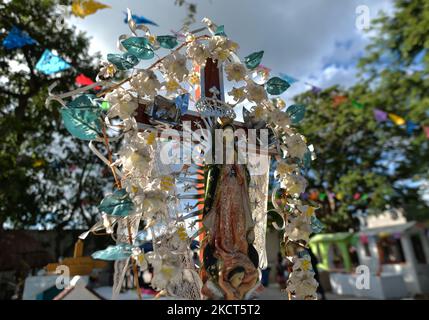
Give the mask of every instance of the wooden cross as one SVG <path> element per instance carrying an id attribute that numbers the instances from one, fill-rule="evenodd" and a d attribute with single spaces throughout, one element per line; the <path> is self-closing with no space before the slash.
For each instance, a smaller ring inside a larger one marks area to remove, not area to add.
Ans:
<path id="1" fill-rule="evenodd" d="M 195 101 L 203 97 L 213 97 L 213 92 L 212 88 L 216 88 L 220 94 L 219 98 L 224 102 L 224 94 L 222 74 L 222 70 L 218 67 L 216 62 L 209 58 L 206 63 L 205 67 L 200 71 L 200 77 L 201 81 L 200 83 L 200 87 L 196 89 L 195 96 Z M 173 125 L 173 128 L 179 129 L 184 121 L 191 121 L 191 129 L 194 130 L 198 129 L 198 123 L 203 127 L 205 126 L 198 113 L 193 111 L 189 111 L 185 114 L 180 116 L 180 120 L 178 125 Z M 136 120 L 138 124 L 151 125 L 150 118 L 148 114 L 146 113 L 149 106 L 140 104 L 137 110 Z"/>
<path id="2" fill-rule="evenodd" d="M 210 58 L 208 58 L 204 67 L 200 71 L 200 67 L 197 67 L 194 71 L 200 74 L 200 85 L 195 89 L 195 102 L 204 97 L 211 98 L 217 98 L 224 102 L 225 100 L 225 96 L 223 82 L 223 75 L 222 66 L 218 67 L 217 61 L 214 61 Z M 184 122 L 187 122 L 191 124 L 191 130 L 196 130 L 200 128 L 205 128 L 205 125 L 198 112 L 190 110 L 188 110 L 185 114 L 181 115 L 178 122 L 175 124 L 171 124 L 172 128 L 180 131 Z M 149 114 L 147 114 L 147 110 L 150 106 L 139 104 L 137 111 L 136 120 L 139 125 L 151 127 L 152 125 Z M 246 134 L 248 129 L 243 122 L 234 121 L 233 123 L 236 128 L 244 130 Z M 272 148 L 268 150 L 268 155 L 278 155 L 276 148 Z M 253 150 L 248 151 L 261 152 L 258 146 Z M 214 93 L 217 93 L 216 97 L 214 97 Z"/>

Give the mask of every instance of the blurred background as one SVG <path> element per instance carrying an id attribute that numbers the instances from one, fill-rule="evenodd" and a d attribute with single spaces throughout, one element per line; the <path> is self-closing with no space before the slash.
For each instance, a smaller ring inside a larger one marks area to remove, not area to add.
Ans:
<path id="1" fill-rule="evenodd" d="M 85 143 L 70 136 L 62 125 L 58 104 L 45 105 L 49 86 L 57 82 L 56 92 L 65 92 L 95 80 L 100 64 L 108 54 L 117 52 L 116 41 L 120 35 L 128 33 L 125 13 L 127 8 L 148 24 L 154 34 L 170 34 L 200 27 L 202 17 L 208 17 L 219 25 L 224 25 L 228 36 L 240 44 L 239 55 L 243 57 L 254 51 L 265 50 L 261 73 L 268 72 L 286 79 L 293 86 L 281 96 L 287 105 L 301 103 L 306 105 L 306 116 L 298 129 L 314 147 L 317 158 L 307 171 L 308 187 L 304 196 L 319 203 L 318 217 L 324 225 L 323 232 L 312 238 L 310 246 L 318 263 L 320 281 L 328 299 L 377 299 L 426 298 L 429 291 L 429 52 L 429 3 L 424 0 L 351 0 L 344 1 L 252 0 L 128 0 L 124 1 L 100 0 L 93 11 L 76 11 L 76 1 L 38 0 L 0 0 L 0 299 L 45 299 L 57 297 L 62 292 L 52 289 L 55 277 L 45 278 L 46 265 L 69 258 L 70 265 L 88 265 L 84 273 L 90 298 L 101 297 L 107 291 L 93 291 L 94 287 L 109 287 L 111 266 L 103 266 L 101 273 L 88 256 L 111 241 L 105 237 L 90 237 L 83 245 L 75 242 L 79 234 L 99 220 L 97 206 L 105 193 L 111 191 L 112 181 L 109 171 L 90 153 Z M 278 256 L 280 233 L 269 227 L 267 236 L 270 268 L 262 277 L 267 288 L 261 298 L 274 299 L 286 298 L 279 293 L 287 276 L 285 262 Z M 363 265 L 368 267 L 371 287 L 360 289 L 355 284 Z M 44 70 L 39 63 L 47 54 L 55 55 L 56 63 L 53 70 Z"/>

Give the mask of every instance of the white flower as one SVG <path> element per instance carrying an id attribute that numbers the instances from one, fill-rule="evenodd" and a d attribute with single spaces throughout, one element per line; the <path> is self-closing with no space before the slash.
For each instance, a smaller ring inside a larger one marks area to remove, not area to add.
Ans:
<path id="1" fill-rule="evenodd" d="M 157 93 L 161 86 L 160 82 L 159 82 L 155 73 L 151 70 L 140 70 L 136 75 L 131 78 L 130 83 L 131 87 L 138 92 L 139 95 L 143 97 L 147 96 L 150 99 L 154 97 Z"/>
<path id="2" fill-rule="evenodd" d="M 106 231 L 106 233 L 111 234 L 113 234 L 114 230 L 113 231 L 113 226 L 116 221 L 116 217 L 111 216 L 104 213 L 103 213 L 102 217 L 103 221 L 103 225 Z"/>
<path id="3" fill-rule="evenodd" d="M 280 110 L 283 110 L 281 109 L 285 108 L 286 104 L 284 100 L 278 97 L 274 99 L 273 98 L 272 102 L 275 107 Z"/>
<path id="4" fill-rule="evenodd" d="M 290 126 L 291 122 L 289 117 L 287 113 L 276 109 L 277 110 L 273 110 L 270 115 L 270 119 L 273 124 L 279 127 L 285 127 Z"/>
<path id="5" fill-rule="evenodd" d="M 227 79 L 230 81 L 239 81 L 244 80 L 247 71 L 245 66 L 241 63 L 230 63 L 225 67 L 225 71 L 227 75 Z"/>
<path id="6" fill-rule="evenodd" d="M 294 174 L 290 174 L 285 176 L 284 176 L 282 180 L 281 181 L 281 187 L 287 190 L 288 193 L 296 197 L 297 197 L 302 193 L 304 192 L 307 185 L 307 180 L 306 182 L 305 178 L 300 175 Z"/>
<path id="7" fill-rule="evenodd" d="M 152 47 L 154 50 L 158 50 L 160 48 L 160 44 L 159 44 L 155 35 L 153 35 L 148 31 L 147 33 L 146 31 L 146 36 L 149 42 L 152 46 Z"/>
<path id="8" fill-rule="evenodd" d="M 130 118 L 138 107 L 138 104 L 136 100 L 132 95 L 122 88 L 118 88 L 107 94 L 105 98 L 111 106 L 108 115 L 111 118 L 118 116 L 124 120 Z"/>
<path id="9" fill-rule="evenodd" d="M 309 218 L 304 214 L 299 214 L 295 216 L 289 216 L 288 221 L 285 228 L 285 232 L 290 240 L 293 241 L 304 240 L 302 241 L 309 242 L 309 237 L 312 232 L 311 226 Z"/>
<path id="10" fill-rule="evenodd" d="M 164 86 L 166 90 L 168 95 L 177 93 L 177 92 L 181 87 L 179 83 L 173 78 L 166 78 L 165 86 Z"/>
<path id="11" fill-rule="evenodd" d="M 293 264 L 292 271 L 287 282 L 287 291 L 294 295 L 298 299 L 317 299 L 316 291 L 318 286 L 318 284 L 314 277 L 314 270 L 313 272 L 311 261 L 309 256 L 301 258 L 295 257 L 292 260 Z"/>
<path id="12" fill-rule="evenodd" d="M 177 54 L 171 55 L 166 57 L 162 63 L 166 72 L 168 76 L 168 77 L 172 77 L 180 81 L 181 81 L 187 76 L 189 72 L 186 65 L 187 60 L 185 56 L 181 54 L 175 53 Z"/>
<path id="13" fill-rule="evenodd" d="M 154 192 L 150 192 L 144 195 L 147 195 L 143 201 L 143 213 L 145 218 L 149 219 L 154 218 L 155 214 L 159 212 L 166 212 L 167 210 L 167 205 L 163 195 L 160 193 Z"/>
<path id="14" fill-rule="evenodd" d="M 225 61 L 229 57 L 232 52 L 236 52 L 238 48 L 238 44 L 230 40 L 225 37 L 219 36 L 214 36 L 209 39 L 208 43 L 209 49 L 211 56 L 214 60 L 218 60 L 218 62 L 222 62 Z"/>
<path id="15" fill-rule="evenodd" d="M 192 60 L 194 65 L 204 66 L 206 62 L 207 59 L 210 55 L 208 48 L 203 44 L 196 41 L 194 41 L 187 45 L 186 55 L 187 53 L 188 58 Z"/>
<path id="16" fill-rule="evenodd" d="M 284 161 L 279 161 L 281 162 L 278 162 L 275 174 L 275 176 L 279 175 L 282 176 L 293 173 L 294 172 L 298 169 L 298 166 L 295 164 L 288 164 L 288 163 Z"/>
<path id="17" fill-rule="evenodd" d="M 317 298 L 316 294 L 316 290 L 318 286 L 317 282 L 314 278 L 314 273 L 310 271 L 298 275 L 294 270 L 291 274 L 287 283 L 287 291 L 294 295 L 298 299 L 315 299 Z"/>
<path id="18" fill-rule="evenodd" d="M 141 270 L 146 270 L 148 266 L 146 259 L 144 254 L 139 247 L 134 247 L 132 250 L 132 256 Z"/>
<path id="19" fill-rule="evenodd" d="M 249 81 L 246 87 L 246 89 L 248 96 L 248 100 L 256 103 L 260 103 L 267 98 L 267 95 L 264 87 L 253 82 Z"/>
<path id="20" fill-rule="evenodd" d="M 186 34 L 185 32 L 185 38 L 186 42 L 192 43 L 196 41 L 196 36 L 192 33 L 187 32 Z"/>
<path id="21" fill-rule="evenodd" d="M 260 105 L 254 106 L 251 109 L 252 115 L 256 118 L 254 119 L 266 121 L 268 117 L 267 110 L 261 103 Z"/>
<path id="22" fill-rule="evenodd" d="M 199 73 L 195 72 L 194 72 L 190 74 L 189 74 L 187 78 L 188 83 L 194 86 L 200 85 L 200 78 Z"/>
<path id="23" fill-rule="evenodd" d="M 154 275 L 151 282 L 152 287 L 156 290 L 162 290 L 166 288 L 171 280 L 176 277 L 177 273 L 181 272 L 181 269 L 164 256 L 156 253 L 152 252 L 148 253 L 146 258 L 148 262 L 152 265 L 153 269 L 153 273 Z"/>
<path id="24" fill-rule="evenodd" d="M 122 162 L 124 170 L 129 171 L 136 170 L 139 172 L 143 172 L 147 170 L 148 164 L 151 160 L 151 159 L 145 156 L 145 154 L 140 153 L 137 151 L 132 151 L 124 156 L 122 160 Z"/>
<path id="25" fill-rule="evenodd" d="M 103 79 L 107 79 L 113 77 L 117 71 L 115 66 L 109 62 L 103 61 L 98 76 L 99 77 Z"/>
<path id="26" fill-rule="evenodd" d="M 306 216 L 311 218 L 314 214 L 315 217 L 314 212 L 318 208 L 307 205 L 302 205 L 300 204 L 296 206 L 300 213 L 305 214 Z"/>
<path id="27" fill-rule="evenodd" d="M 233 88 L 228 94 L 233 97 L 233 98 L 237 103 L 243 101 L 245 98 L 245 92 L 244 87 L 238 88 L 233 87 Z"/>
<path id="28" fill-rule="evenodd" d="M 288 136 L 286 139 L 287 150 L 290 157 L 302 159 L 304 155 L 307 151 L 308 149 L 306 144 L 302 136 L 298 134 L 293 134 L 295 135 Z"/>
<path id="29" fill-rule="evenodd" d="M 125 172 L 130 173 L 136 173 L 137 177 L 130 180 L 129 189 L 134 193 L 131 186 L 138 187 L 139 185 L 139 181 L 142 180 L 142 176 L 147 176 L 150 172 L 151 165 L 152 159 L 150 150 L 152 146 L 148 146 L 145 141 L 145 134 L 139 133 L 127 138 L 125 142 L 123 147 L 119 150 L 120 162 L 122 165 Z"/>
<path id="30" fill-rule="evenodd" d="M 311 261 L 309 256 L 306 256 L 302 258 L 295 258 L 294 261 L 293 267 L 293 271 L 304 272 L 311 271 L 313 270 L 312 267 Z"/>

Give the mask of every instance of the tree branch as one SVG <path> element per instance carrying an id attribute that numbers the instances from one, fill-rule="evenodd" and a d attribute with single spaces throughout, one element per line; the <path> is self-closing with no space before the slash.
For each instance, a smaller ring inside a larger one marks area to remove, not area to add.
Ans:
<path id="1" fill-rule="evenodd" d="M 18 98 L 22 96 L 22 94 L 19 94 L 5 89 L 1 87 L 0 88 L 0 93 L 2 93 L 12 96 L 16 98 Z"/>

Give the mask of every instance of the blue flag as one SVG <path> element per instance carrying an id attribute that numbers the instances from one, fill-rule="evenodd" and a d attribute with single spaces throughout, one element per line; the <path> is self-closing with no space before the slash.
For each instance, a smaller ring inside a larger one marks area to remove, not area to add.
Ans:
<path id="1" fill-rule="evenodd" d="M 71 67 L 71 65 L 69 64 L 60 57 L 53 54 L 50 50 L 46 49 L 37 63 L 35 68 L 44 74 L 49 75 L 65 70 Z"/>
<path id="2" fill-rule="evenodd" d="M 406 123 L 406 131 L 408 135 L 412 135 L 414 132 L 419 126 L 415 123 L 409 120 Z"/>
<path id="3" fill-rule="evenodd" d="M 156 26 L 159 26 L 156 23 L 148 19 L 143 16 L 138 16 L 134 14 L 132 14 L 132 18 L 136 23 L 137 24 L 148 24 Z M 124 21 L 124 23 L 128 23 L 128 13 L 124 12 L 125 16 Z"/>
<path id="4" fill-rule="evenodd" d="M 38 43 L 25 32 L 21 30 L 14 26 L 13 27 L 13 28 L 3 40 L 2 45 L 7 49 L 13 49 L 20 48 L 27 45 L 33 45 Z"/>

